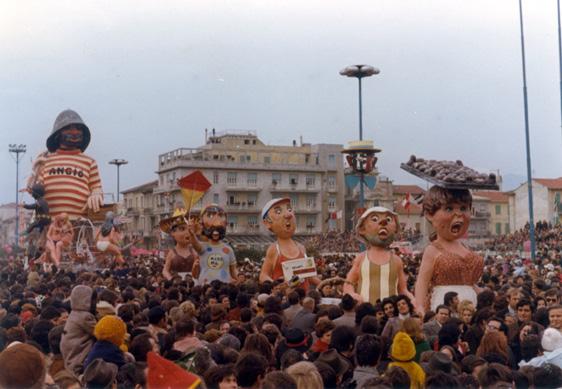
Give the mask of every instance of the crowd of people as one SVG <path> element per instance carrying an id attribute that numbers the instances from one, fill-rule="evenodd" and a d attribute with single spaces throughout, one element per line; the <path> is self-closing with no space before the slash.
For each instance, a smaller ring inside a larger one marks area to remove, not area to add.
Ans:
<path id="1" fill-rule="evenodd" d="M 231 283 L 214 282 L 199 286 L 188 276 L 162 277 L 163 261 L 157 257 L 141 256 L 127 258 L 126 263 L 97 271 L 69 270 L 53 267 L 47 271 L 39 265 L 26 266 L 21 260 L 2 258 L 0 264 L 0 388 L 162 387 L 162 377 L 179 380 L 184 387 L 231 388 L 440 388 L 481 387 L 554 388 L 562 386 L 562 308 L 560 300 L 562 228 L 540 224 L 537 229 L 540 265 L 507 252 L 526 241 L 525 230 L 495 239 L 490 245 L 496 253 L 486 259 L 476 305 L 463 301 L 453 292 L 447 293 L 441 305 L 423 315 L 417 313 L 409 297 L 402 295 L 389 297 L 375 304 L 361 303 L 342 293 L 343 280 L 351 265 L 353 255 L 333 253 L 321 256 L 317 266 L 322 283 L 307 291 L 298 286 L 275 281 L 257 282 L 259 265 L 239 258 L 237 279 Z M 402 259 L 411 291 L 419 269 L 420 255 L 398 253 Z M 317 251 L 330 252 L 352 237 L 343 237 L 331 247 Z"/>
<path id="2" fill-rule="evenodd" d="M 340 232 L 338 231 L 331 231 L 309 238 L 305 244 L 306 247 L 321 248 L 322 253 L 354 253 L 360 251 L 360 243 L 357 239 L 356 233 L 351 231 Z M 396 236 L 396 241 L 405 241 L 414 244 L 418 243 L 422 238 L 421 232 L 414 229 L 408 228 L 400 231 Z"/>

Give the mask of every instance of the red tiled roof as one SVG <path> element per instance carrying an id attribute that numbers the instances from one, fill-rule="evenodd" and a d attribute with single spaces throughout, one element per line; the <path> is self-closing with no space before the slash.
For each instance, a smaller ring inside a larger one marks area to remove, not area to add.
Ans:
<path id="1" fill-rule="evenodd" d="M 394 194 L 405 194 L 409 193 L 413 195 L 419 194 L 423 194 L 426 192 L 422 188 L 416 185 L 393 185 L 393 190 Z"/>
<path id="2" fill-rule="evenodd" d="M 486 198 L 493 202 L 503 202 L 507 203 L 509 198 L 507 194 L 503 192 L 491 191 L 476 191 L 472 193 L 474 196 L 478 196 Z"/>
<path id="3" fill-rule="evenodd" d="M 562 189 L 562 177 L 558 177 L 560 178 L 551 179 L 543 178 L 535 178 L 534 181 L 535 181 L 549 189 Z"/>

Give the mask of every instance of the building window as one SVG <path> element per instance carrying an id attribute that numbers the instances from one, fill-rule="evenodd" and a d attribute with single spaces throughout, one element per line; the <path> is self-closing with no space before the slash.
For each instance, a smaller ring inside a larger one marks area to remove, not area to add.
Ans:
<path id="1" fill-rule="evenodd" d="M 235 172 L 228 172 L 227 175 L 227 184 L 232 185 L 236 185 L 237 181 L 237 173 Z"/>
<path id="2" fill-rule="evenodd" d="M 269 156 L 264 156 L 264 164 L 270 164 L 271 162 L 271 157 Z"/>
<path id="3" fill-rule="evenodd" d="M 227 221 L 229 229 L 232 231 L 236 231 L 238 227 L 238 219 L 237 215 L 228 215 L 227 217 Z"/>
<path id="4" fill-rule="evenodd" d="M 306 205 L 307 209 L 315 209 L 316 207 L 316 196 L 314 195 L 308 195 L 306 198 Z"/>
<path id="5" fill-rule="evenodd" d="M 336 165 L 336 155 L 334 154 L 329 154 L 328 157 L 328 166 L 331 167 L 335 167 Z"/>
<path id="6" fill-rule="evenodd" d="M 332 190 L 335 189 L 336 189 L 336 176 L 332 175 L 328 175 L 328 188 Z"/>
<path id="7" fill-rule="evenodd" d="M 336 208 L 336 197 L 334 196 L 329 196 L 328 199 L 328 206 L 329 210 L 335 210 Z"/>
<path id="8" fill-rule="evenodd" d="M 307 218 L 306 226 L 307 230 L 314 230 L 316 227 L 316 216 L 314 215 L 308 215 Z"/>
<path id="9" fill-rule="evenodd" d="M 257 202 L 257 195 L 253 193 L 249 193 L 247 198 L 248 200 L 248 207 L 255 207 Z"/>
<path id="10" fill-rule="evenodd" d="M 313 175 L 307 175 L 306 178 L 306 186 L 309 187 L 314 187 L 315 185 L 315 176 Z"/>
<path id="11" fill-rule="evenodd" d="M 214 171 L 213 174 L 213 184 L 219 184 L 219 173 L 218 171 Z"/>
<path id="12" fill-rule="evenodd" d="M 272 185 L 280 185 L 281 183 L 282 178 L 281 173 L 272 173 Z"/>
<path id="13" fill-rule="evenodd" d="M 289 177 L 289 181 L 290 185 L 297 185 L 298 183 L 298 175 L 296 174 L 290 174 Z"/>
<path id="14" fill-rule="evenodd" d="M 247 217 L 248 223 L 248 227 L 253 230 L 255 230 L 259 228 L 257 215 L 250 215 Z"/>
<path id="15" fill-rule="evenodd" d="M 500 235 L 501 233 L 501 223 L 496 223 L 496 235 Z"/>
<path id="16" fill-rule="evenodd" d="M 298 205 L 298 195 L 295 194 L 291 194 L 290 197 L 291 203 L 291 207 L 294 209 L 292 210 L 296 210 L 296 209 Z"/>
<path id="17" fill-rule="evenodd" d="M 257 184 L 257 173 L 247 173 L 247 185 L 250 186 L 256 186 Z"/>
<path id="18" fill-rule="evenodd" d="M 509 234 L 510 232 L 510 230 L 509 223 L 505 223 L 505 234 Z"/>
<path id="19" fill-rule="evenodd" d="M 213 203 L 218 204 L 219 204 L 219 193 L 214 193 L 213 196 Z"/>
<path id="20" fill-rule="evenodd" d="M 501 213 L 501 205 L 497 204 L 496 206 L 495 204 L 495 213 L 496 215 L 500 215 Z"/>

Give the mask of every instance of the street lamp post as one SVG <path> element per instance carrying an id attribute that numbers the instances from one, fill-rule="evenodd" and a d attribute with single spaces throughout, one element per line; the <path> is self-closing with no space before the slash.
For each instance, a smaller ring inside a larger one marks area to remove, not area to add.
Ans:
<path id="1" fill-rule="evenodd" d="M 15 239 L 16 249 L 19 244 L 19 210 L 18 206 L 19 202 L 19 163 L 21 158 L 26 151 L 26 145 L 22 144 L 17 145 L 15 144 L 9 144 L 9 151 L 11 154 L 15 154 L 16 168 L 16 222 Z"/>
<path id="2" fill-rule="evenodd" d="M 522 5 L 522 1 L 519 0 L 520 37 L 521 41 L 522 72 L 523 78 L 524 117 L 525 125 L 526 154 L 527 174 L 528 194 L 529 216 L 529 222 L 530 228 L 529 230 L 531 247 L 530 248 L 532 261 L 534 262 L 536 253 L 535 254 L 536 245 L 535 238 L 534 217 L 533 202 L 532 177 L 530 143 L 529 126 L 528 101 L 527 93 L 526 70 L 525 54 L 524 35 L 523 20 Z"/>
<path id="3" fill-rule="evenodd" d="M 339 74 L 343 76 L 358 78 L 359 115 L 359 140 L 363 140 L 362 106 L 362 78 L 369 77 L 380 73 L 380 70 L 369 65 L 349 65 L 340 71 Z M 359 205 L 362 209 L 364 206 L 364 175 L 362 172 L 360 175 L 360 182 Z"/>
<path id="4" fill-rule="evenodd" d="M 129 162 L 123 159 L 114 159 L 110 161 L 109 160 L 109 164 L 115 165 L 117 168 L 117 203 L 119 202 L 120 182 L 120 166 L 128 163 Z"/>

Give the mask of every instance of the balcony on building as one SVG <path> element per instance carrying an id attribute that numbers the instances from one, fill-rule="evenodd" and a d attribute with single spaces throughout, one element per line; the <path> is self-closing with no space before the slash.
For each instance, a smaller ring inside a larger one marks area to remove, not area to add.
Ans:
<path id="1" fill-rule="evenodd" d="M 271 151 L 256 152 L 257 157 L 255 159 L 242 161 L 238 160 L 232 155 L 226 154 L 227 150 L 208 150 L 193 148 L 179 148 L 159 156 L 159 161 L 158 172 L 160 173 L 178 168 L 197 169 L 195 168 L 209 169 L 226 168 L 236 170 L 267 170 L 290 171 L 296 169 L 303 172 L 320 172 L 324 171 L 324 167 L 316 163 L 317 158 L 309 158 L 308 162 L 300 163 L 289 163 L 290 152 L 282 153 L 277 151 L 276 154 L 284 154 L 280 162 L 274 162 L 264 163 L 265 157 L 270 157 L 272 153 Z"/>

